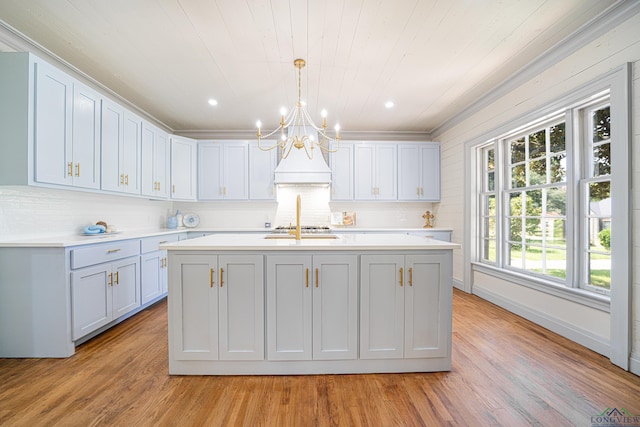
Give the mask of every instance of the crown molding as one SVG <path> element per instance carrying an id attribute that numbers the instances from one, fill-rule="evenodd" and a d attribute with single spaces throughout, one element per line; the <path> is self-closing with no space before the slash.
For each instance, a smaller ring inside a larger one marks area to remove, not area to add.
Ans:
<path id="1" fill-rule="evenodd" d="M 384 131 L 341 131 L 341 140 L 346 141 L 431 141 L 431 134 L 424 132 Z M 173 133 L 180 136 L 200 140 L 257 140 L 256 134 L 256 130 L 175 130 Z"/>
<path id="2" fill-rule="evenodd" d="M 640 12 L 640 1 L 632 0 L 619 0 L 599 15 L 590 20 L 569 36 L 523 67 L 493 89 L 432 130 L 431 134 L 437 139 L 445 132 L 450 130 L 475 114 L 482 110 L 560 61 L 621 24 Z"/>

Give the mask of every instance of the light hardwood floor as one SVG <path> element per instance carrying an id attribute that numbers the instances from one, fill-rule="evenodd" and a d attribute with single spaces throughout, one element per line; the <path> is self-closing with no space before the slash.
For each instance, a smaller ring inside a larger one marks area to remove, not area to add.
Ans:
<path id="1" fill-rule="evenodd" d="M 167 308 L 165 300 L 77 348 L 77 354 L 67 359 L 0 359 L 0 426 L 77 426 L 100 425 L 135 426 L 204 426 L 241 425 L 308 426 L 312 425 L 369 426 L 457 425 L 466 426 L 495 425 L 591 426 L 591 418 L 608 408 L 624 408 L 631 414 L 640 415 L 640 378 L 614 366 L 605 358 L 474 296 L 454 291 L 453 366 L 452 372 L 405 374 L 298 376 L 169 376 L 167 357 Z"/>

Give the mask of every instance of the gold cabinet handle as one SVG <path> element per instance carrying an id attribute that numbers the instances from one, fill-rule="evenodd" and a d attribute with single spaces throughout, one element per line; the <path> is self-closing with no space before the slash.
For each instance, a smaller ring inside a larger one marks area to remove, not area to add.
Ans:
<path id="1" fill-rule="evenodd" d="M 76 176 L 79 177 L 80 177 L 80 163 L 77 163 L 76 166 Z"/>
<path id="2" fill-rule="evenodd" d="M 124 174 L 120 174 L 120 184 L 123 185 L 124 185 Z"/>
<path id="3" fill-rule="evenodd" d="M 316 288 L 318 288 L 319 284 L 319 270 L 317 267 L 315 271 L 315 276 Z"/>
<path id="4" fill-rule="evenodd" d="M 220 268 L 220 286 L 222 289 L 223 285 L 223 272 L 224 272 L 223 268 Z"/>
<path id="5" fill-rule="evenodd" d="M 73 163 L 71 162 L 69 162 L 67 166 L 68 166 L 68 176 L 73 176 Z"/>
<path id="6" fill-rule="evenodd" d="M 116 249 L 111 249 L 107 250 L 107 254 L 110 254 L 119 252 L 122 249 L 118 248 L 114 248 Z"/>
<path id="7" fill-rule="evenodd" d="M 109 273 L 109 280 L 108 284 L 109 286 L 113 286 L 113 273 Z"/>
<path id="8" fill-rule="evenodd" d="M 162 241 L 159 242 L 160 245 L 168 243 L 168 240 L 164 240 Z"/>
<path id="9" fill-rule="evenodd" d="M 400 277 L 399 283 L 402 288 L 403 284 L 403 269 L 402 267 L 399 269 Z"/>
<path id="10" fill-rule="evenodd" d="M 420 187 L 417 187 L 416 190 L 416 194 L 418 195 L 422 194 L 420 192 Z"/>
<path id="11" fill-rule="evenodd" d="M 175 183 L 172 187 L 172 192 L 175 193 L 176 192 L 176 188 Z"/>
<path id="12" fill-rule="evenodd" d="M 125 185 L 127 186 L 129 185 L 128 174 L 126 174 L 125 177 Z"/>
<path id="13" fill-rule="evenodd" d="M 117 284 L 115 285 L 119 284 L 119 273 L 120 272 L 116 271 L 115 276 L 115 280 L 114 284 Z"/>
<path id="14" fill-rule="evenodd" d="M 409 268 L 409 285 L 412 286 L 413 286 L 412 273 L 412 268 Z"/>
<path id="15" fill-rule="evenodd" d="M 225 195 L 227 195 L 227 191 L 226 187 L 227 186 L 223 187 L 223 195 L 227 196 Z"/>
<path id="16" fill-rule="evenodd" d="M 213 278 L 214 269 L 212 268 L 210 268 L 210 288 L 214 287 L 213 286 L 214 281 Z"/>
<path id="17" fill-rule="evenodd" d="M 308 289 L 309 285 L 309 270 L 307 267 L 306 272 L 306 278 L 305 283 L 306 281 L 306 286 Z"/>

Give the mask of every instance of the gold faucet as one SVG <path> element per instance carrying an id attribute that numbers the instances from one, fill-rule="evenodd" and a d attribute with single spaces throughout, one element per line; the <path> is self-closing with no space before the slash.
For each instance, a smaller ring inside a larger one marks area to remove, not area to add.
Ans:
<path id="1" fill-rule="evenodd" d="M 297 194 L 296 205 L 296 226 L 295 231 L 290 229 L 289 232 L 290 235 L 295 235 L 295 240 L 299 241 L 300 239 L 301 241 L 301 226 L 300 222 L 301 210 L 301 196 Z"/>

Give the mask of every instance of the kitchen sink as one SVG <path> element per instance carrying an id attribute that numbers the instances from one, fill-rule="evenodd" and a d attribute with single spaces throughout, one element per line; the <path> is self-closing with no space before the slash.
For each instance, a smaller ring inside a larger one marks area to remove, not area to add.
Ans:
<path id="1" fill-rule="evenodd" d="M 334 234 L 302 234 L 300 239 L 306 240 L 310 239 L 317 240 L 338 239 L 338 236 Z M 265 236 L 265 239 L 288 239 L 290 240 L 295 239 L 295 235 L 283 234 L 272 234 Z"/>

